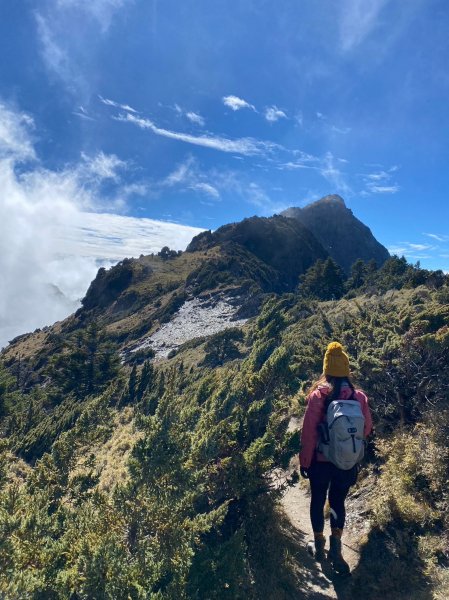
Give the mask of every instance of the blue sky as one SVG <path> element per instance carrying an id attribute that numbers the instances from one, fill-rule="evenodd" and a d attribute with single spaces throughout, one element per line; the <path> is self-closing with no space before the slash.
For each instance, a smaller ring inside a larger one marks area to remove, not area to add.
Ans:
<path id="1" fill-rule="evenodd" d="M 42 230 L 50 240 L 56 220 L 59 228 L 47 253 L 101 259 L 121 258 L 121 252 L 138 252 L 143 224 L 149 224 L 149 237 L 160 220 L 183 227 L 164 226 L 164 240 L 180 247 L 196 228 L 211 228 L 255 214 L 267 216 L 290 206 L 299 206 L 330 193 L 339 193 L 354 212 L 390 250 L 430 268 L 449 270 L 448 182 L 449 96 L 449 6 L 442 0 L 276 0 L 244 0 L 234 3 L 217 0 L 3 0 L 0 6 L 0 46 L 4 59 L 0 64 L 0 171 L 22 200 L 14 202 L 15 220 L 9 231 L 26 223 L 28 234 L 40 248 Z M 79 219 L 88 212 L 89 226 L 79 225 Z M 4 213 L 8 202 L 4 192 L 0 202 Z M 85 234 L 89 229 L 91 242 L 87 254 Z M 156 243 L 141 244 L 142 253 Z M 16 253 L 17 261 L 24 261 L 23 250 Z M 63 244 L 70 238 L 70 252 Z M 116 241 L 126 235 L 122 247 Z M 141 233 L 133 237 L 133 226 Z"/>

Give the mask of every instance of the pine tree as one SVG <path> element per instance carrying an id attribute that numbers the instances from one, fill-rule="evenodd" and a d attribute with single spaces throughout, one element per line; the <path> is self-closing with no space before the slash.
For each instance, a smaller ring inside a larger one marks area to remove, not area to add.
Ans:
<path id="1" fill-rule="evenodd" d="M 137 383 L 137 369 L 136 365 L 133 365 L 129 378 L 127 398 L 128 402 L 132 403 L 136 399 Z"/>
<path id="2" fill-rule="evenodd" d="M 140 374 L 139 382 L 136 393 L 136 400 L 141 401 L 145 393 L 150 387 L 154 380 L 154 369 L 150 361 L 145 361 Z"/>
<path id="3" fill-rule="evenodd" d="M 307 270 L 305 274 L 300 277 L 300 286 L 299 291 L 302 296 L 316 298 L 322 300 L 329 300 L 338 299 L 343 295 L 344 289 L 344 282 L 345 278 L 344 273 L 340 266 L 330 257 L 324 261 L 319 259 Z"/>
<path id="4" fill-rule="evenodd" d="M 104 389 L 111 380 L 118 372 L 120 364 L 118 355 L 115 346 L 107 340 L 103 332 L 94 321 L 84 330 L 77 332 L 75 339 L 69 340 L 61 354 L 56 355 L 51 362 L 48 373 L 55 388 L 56 395 L 71 393 L 78 399 L 97 393 Z"/>
<path id="5" fill-rule="evenodd" d="M 334 300 L 339 299 L 343 295 L 345 276 L 341 267 L 330 257 L 325 262 L 323 268 L 324 290 L 324 295 L 323 300 Z"/>
<path id="6" fill-rule="evenodd" d="M 366 280 L 368 273 L 368 267 L 366 263 L 361 259 L 357 259 L 351 267 L 350 277 L 348 279 L 345 286 L 347 290 L 353 289 L 357 289 L 363 286 Z"/>
<path id="7" fill-rule="evenodd" d="M 324 262 L 322 259 L 318 259 L 300 278 L 300 282 L 299 291 L 302 296 L 309 297 L 321 298 L 323 294 L 323 272 Z"/>

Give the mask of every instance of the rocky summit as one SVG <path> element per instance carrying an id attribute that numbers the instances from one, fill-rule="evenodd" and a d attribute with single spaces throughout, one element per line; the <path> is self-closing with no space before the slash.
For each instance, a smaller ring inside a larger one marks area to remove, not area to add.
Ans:
<path id="1" fill-rule="evenodd" d="M 289 208 L 282 212 L 283 216 L 295 219 L 305 226 L 316 238 L 330 255 L 344 270 L 348 274 L 352 265 L 358 258 L 367 262 L 374 259 L 379 268 L 388 258 L 389 254 L 386 248 L 376 240 L 369 228 L 354 216 L 353 212 L 347 207 L 342 197 L 333 193 L 302 208 L 294 207 Z"/>

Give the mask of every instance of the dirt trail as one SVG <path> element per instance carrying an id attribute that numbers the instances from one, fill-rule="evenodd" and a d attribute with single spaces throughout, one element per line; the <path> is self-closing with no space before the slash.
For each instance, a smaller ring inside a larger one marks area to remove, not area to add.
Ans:
<path id="1" fill-rule="evenodd" d="M 327 561 L 320 566 L 306 551 L 307 541 L 314 539 L 309 515 L 310 499 L 309 482 L 302 479 L 296 484 L 286 490 L 282 498 L 281 505 L 288 524 L 292 526 L 291 534 L 296 540 L 298 550 L 294 560 L 297 564 L 303 597 L 311 600 L 340 599 L 346 600 L 351 598 L 351 577 L 342 577 L 335 574 Z M 357 500 L 357 492 L 346 501 L 347 514 L 346 525 L 343 538 L 343 554 L 353 572 L 358 563 L 360 539 L 368 526 L 367 522 Z M 330 526 L 328 517 L 325 524 L 326 550 L 329 546 Z M 299 462 L 297 458 L 292 461 L 290 468 L 299 472 Z M 300 422 L 296 420 L 290 423 L 290 429 L 296 429 L 300 427 Z"/>

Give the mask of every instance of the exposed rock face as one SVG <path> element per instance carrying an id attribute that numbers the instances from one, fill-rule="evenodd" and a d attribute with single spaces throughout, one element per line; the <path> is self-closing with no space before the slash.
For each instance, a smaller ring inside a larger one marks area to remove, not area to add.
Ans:
<path id="1" fill-rule="evenodd" d="M 303 208 L 291 207 L 284 211 L 283 215 L 297 220 L 310 230 L 337 263 L 349 274 L 351 265 L 358 259 L 366 261 L 374 259 L 378 266 L 382 265 L 389 256 L 387 249 L 375 239 L 370 229 L 354 216 L 351 210 L 347 208 L 343 199 L 338 195 L 329 195 Z"/>
<path id="2" fill-rule="evenodd" d="M 245 323 L 247 319 L 239 318 L 239 306 L 244 299 L 221 294 L 210 298 L 193 298 L 186 301 L 168 323 L 163 324 L 160 329 L 144 340 L 137 346 L 133 348 L 133 352 L 141 350 L 149 347 L 153 349 L 157 358 L 166 358 L 172 350 L 177 350 L 183 343 L 199 337 L 209 336 L 229 328 L 239 326 Z"/>

